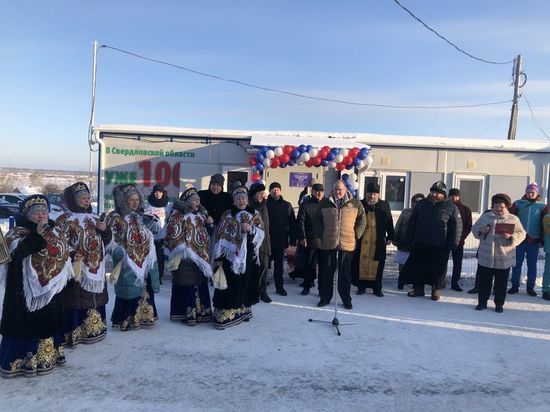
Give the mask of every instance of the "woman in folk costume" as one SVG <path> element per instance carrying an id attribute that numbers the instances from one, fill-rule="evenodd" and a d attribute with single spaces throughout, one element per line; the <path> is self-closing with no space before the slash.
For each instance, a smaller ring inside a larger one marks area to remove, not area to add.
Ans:
<path id="1" fill-rule="evenodd" d="M 153 326 L 157 318 L 157 312 L 154 300 L 154 293 L 158 293 L 160 289 L 158 269 L 154 241 L 154 234 L 160 230 L 159 220 L 155 216 L 143 214 L 143 198 L 141 193 L 133 184 L 126 184 L 115 187 L 113 191 L 113 198 L 115 202 L 115 211 L 110 212 L 107 218 L 107 224 L 112 230 L 115 243 L 111 251 L 114 267 L 111 277 L 115 284 L 116 299 L 111 319 L 113 327 L 123 331 L 149 326 Z"/>
<path id="2" fill-rule="evenodd" d="M 178 320 L 189 325 L 194 325 L 198 322 L 211 322 L 212 315 L 207 278 L 212 278 L 212 272 L 209 253 L 210 245 L 210 234 L 213 230 L 213 219 L 207 215 L 206 209 L 201 206 L 197 190 L 192 187 L 184 191 L 173 207 L 173 212 L 169 217 L 166 229 L 165 245 L 169 252 L 170 269 L 172 269 L 172 291 L 170 313 L 170 320 Z"/>
<path id="3" fill-rule="evenodd" d="M 234 203 L 233 207 L 224 213 L 216 230 L 214 240 L 213 257 L 216 268 L 222 267 L 225 277 L 221 276 L 221 270 L 217 269 L 214 278 L 215 289 L 213 298 L 214 314 L 214 326 L 219 329 L 224 329 L 249 320 L 252 316 L 252 305 L 259 302 L 260 249 L 265 235 L 263 223 L 259 214 L 248 203 L 248 196 L 246 187 L 238 186 L 232 192 Z"/>
<path id="4" fill-rule="evenodd" d="M 63 308 L 59 294 L 74 275 L 69 252 L 69 248 L 59 230 L 52 221 L 48 221 L 49 203 L 43 195 L 31 195 L 20 204 L 20 213 L 16 218 L 16 226 L 7 233 L 6 238 L 11 258 L 11 262 L 0 265 L 0 280 L 5 278 L 6 284 L 0 329 L 2 336 L 0 347 L 0 371 L 5 378 L 20 375 L 32 376 L 49 372 L 56 366 L 66 363 L 63 350 Z"/>
<path id="5" fill-rule="evenodd" d="M 65 343 L 70 346 L 75 346 L 79 343 L 93 343 L 103 339 L 107 334 L 105 305 L 109 302 L 105 277 L 105 250 L 112 239 L 112 232 L 98 215 L 92 213 L 90 192 L 87 185 L 82 182 L 77 182 L 64 190 L 63 199 L 69 211 L 61 215 L 56 221 L 70 247 L 71 254 L 78 263 L 73 266 L 75 273 L 75 278 L 69 281 L 61 296 L 63 302 L 65 317 Z"/>

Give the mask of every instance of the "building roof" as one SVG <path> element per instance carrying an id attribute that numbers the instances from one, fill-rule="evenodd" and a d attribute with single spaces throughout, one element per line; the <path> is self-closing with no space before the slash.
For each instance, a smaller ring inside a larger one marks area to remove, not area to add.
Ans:
<path id="1" fill-rule="evenodd" d="M 251 144 L 258 145 L 310 144 L 321 146 L 325 145 L 333 147 L 359 147 L 367 145 L 379 147 L 434 148 L 443 149 L 526 152 L 535 152 L 550 153 L 550 142 L 546 141 L 500 140 L 494 139 L 456 138 L 425 136 L 384 135 L 380 134 L 360 133 L 299 131 L 271 131 L 249 130 L 210 129 L 182 128 L 159 126 L 122 125 L 99 125 L 93 128 L 95 133 L 118 135 L 140 135 L 179 138 L 196 138 L 233 139 L 251 140 Z"/>

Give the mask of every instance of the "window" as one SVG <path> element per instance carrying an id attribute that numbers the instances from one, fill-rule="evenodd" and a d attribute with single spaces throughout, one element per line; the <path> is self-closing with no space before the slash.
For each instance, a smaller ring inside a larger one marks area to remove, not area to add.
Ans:
<path id="1" fill-rule="evenodd" d="M 367 185 L 372 182 L 380 184 L 380 198 L 389 202 L 390 207 L 392 211 L 401 211 L 408 205 L 408 201 L 406 202 L 409 190 L 408 185 L 408 174 L 406 173 L 395 172 L 387 173 L 382 172 L 380 176 L 368 175 L 364 177 L 363 191 L 362 196 L 365 197 L 367 192 Z"/>
<path id="2" fill-rule="evenodd" d="M 240 181 L 241 185 L 242 186 L 246 186 L 246 185 L 248 178 L 248 174 L 247 172 L 237 171 L 228 171 L 227 174 L 227 181 L 228 179 L 227 186 L 227 190 L 231 193 L 232 190 L 236 181 Z"/>
<path id="3" fill-rule="evenodd" d="M 473 213 L 482 213 L 484 209 L 484 189 L 485 176 L 480 176 L 456 175 L 455 178 L 456 185 L 453 187 L 458 187 L 461 193 L 460 198 L 461 203 L 469 207 Z"/>

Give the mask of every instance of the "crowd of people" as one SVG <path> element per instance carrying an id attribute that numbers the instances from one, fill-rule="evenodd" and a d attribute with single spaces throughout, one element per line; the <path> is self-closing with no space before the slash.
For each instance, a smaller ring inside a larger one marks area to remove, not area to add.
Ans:
<path id="1" fill-rule="evenodd" d="M 42 375 L 65 362 L 64 347 L 101 341 L 107 334 L 107 282 L 114 283 L 115 301 L 110 320 L 113 328 L 123 331 L 153 326 L 158 318 L 155 300 L 165 271 L 171 273 L 170 319 L 190 325 L 209 322 L 217 329 L 225 329 L 251 320 L 253 304 L 273 301 L 268 293 L 268 271 L 272 267 L 276 295 L 287 296 L 284 286 L 284 255 L 295 256 L 295 268 L 288 276 L 303 278 L 301 295 L 309 295 L 316 282 L 319 294 L 318 308 L 330 304 L 336 288 L 345 309 L 352 310 L 352 284 L 357 288 L 356 295 L 364 295 L 369 288 L 375 297 L 383 297 L 383 278 L 388 246 L 393 243 L 397 248 L 394 258 L 399 265 L 398 289 L 411 285 L 410 297 L 425 297 L 425 285 L 431 286 L 431 300 L 438 301 L 445 282 L 450 253 L 453 261 L 451 288 L 461 293 L 460 278 L 465 239 L 471 233 L 478 240 L 476 284 L 468 293 L 478 293 L 477 310 L 484 310 L 493 290 L 496 312 L 503 312 L 509 275 L 512 268 L 510 295 L 519 291 L 522 262 L 527 255 L 527 293 L 535 297 L 536 263 L 539 247 L 543 245 L 546 257 L 542 291 L 544 300 L 550 300 L 550 208 L 541 201 L 537 183 L 528 184 L 523 198 L 513 202 L 507 194 L 498 193 L 491 197 L 491 207 L 473 224 L 471 210 L 460 202 L 460 191 L 454 187 L 447 193 L 445 184 L 439 180 L 432 185 L 427 196 L 419 193 L 411 197 L 411 208 L 403 210 L 394 227 L 389 203 L 380 198 L 380 187 L 375 183 L 368 183 L 364 200 L 355 199 L 340 179 L 326 192 L 323 184 L 312 180 L 301 195 L 297 216 L 292 205 L 283 198 L 281 184 L 272 181 L 267 191 L 263 181 L 254 182 L 248 189 L 239 183 L 229 193 L 224 190 L 224 176 L 217 174 L 212 176 L 207 190 L 188 187 L 173 204 L 163 187 L 156 184 L 146 201 L 142 192 L 133 184 L 120 185 L 113 190 L 114 210 L 100 216 L 92 212 L 90 192 L 86 184 L 79 182 L 65 189 L 63 198 L 69 210 L 54 221 L 49 220 L 49 203 L 44 195 L 31 195 L 21 203 L 15 226 L 5 235 L 10 261 L 0 265 L 0 279 L 6 279 L 0 333 L 0 371 L 4 377 Z M 107 274 L 106 255 L 112 257 L 113 269 Z"/>

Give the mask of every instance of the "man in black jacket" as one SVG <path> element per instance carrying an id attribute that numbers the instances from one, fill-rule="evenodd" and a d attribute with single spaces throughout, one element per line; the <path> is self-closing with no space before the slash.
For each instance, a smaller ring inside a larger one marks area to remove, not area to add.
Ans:
<path id="1" fill-rule="evenodd" d="M 253 207 L 260 215 L 264 224 L 264 230 L 265 236 L 259 250 L 260 258 L 259 296 L 262 301 L 266 303 L 271 303 L 272 301 L 267 292 L 267 272 L 271 253 L 269 223 L 269 216 L 266 203 L 267 203 L 265 196 L 265 185 L 260 181 L 251 185 L 248 193 L 249 197 L 249 205 Z"/>
<path id="2" fill-rule="evenodd" d="M 367 193 L 366 198 L 361 201 L 364 207 L 367 221 L 367 225 L 360 242 L 356 255 L 356 265 L 354 265 L 354 284 L 358 287 L 357 294 L 362 296 L 368 288 L 372 288 L 374 296 L 383 297 L 382 288 L 382 278 L 386 257 L 386 247 L 390 244 L 394 237 L 394 226 L 389 203 L 379 198 L 380 186 L 376 183 L 372 182 L 367 185 Z"/>
<path id="3" fill-rule="evenodd" d="M 457 248 L 461 238 L 462 230 L 462 222 L 459 211 L 455 204 L 446 198 L 446 185 L 441 180 L 431 185 L 429 197 L 421 201 L 414 207 L 409 222 L 414 243 L 411 253 L 403 269 L 405 277 L 413 279 L 414 290 L 407 294 L 411 297 L 424 296 L 424 284 L 432 285 L 432 300 L 437 301 L 440 297 L 440 278 L 449 258 L 449 251 Z"/>
<path id="4" fill-rule="evenodd" d="M 198 194 L 200 198 L 201 204 L 208 211 L 208 215 L 212 217 L 215 225 L 217 225 L 223 213 L 231 208 L 233 204 L 233 200 L 231 195 L 223 190 L 225 179 L 222 174 L 216 174 L 211 177 L 209 185 L 209 189 L 199 191 Z"/>
<path id="5" fill-rule="evenodd" d="M 301 203 L 298 214 L 296 236 L 298 241 L 304 248 L 304 279 L 302 295 L 309 295 L 311 284 L 314 279 L 318 262 L 317 258 L 323 232 L 323 219 L 320 204 L 324 197 L 324 186 L 319 183 L 314 183 L 311 189 L 311 195 Z"/>
<path id="6" fill-rule="evenodd" d="M 269 196 L 267 201 L 267 205 L 269 217 L 271 252 L 271 256 L 274 262 L 274 278 L 276 289 L 276 293 L 286 297 L 287 293 L 283 286 L 283 266 L 284 252 L 290 245 L 295 246 L 295 214 L 292 206 L 289 202 L 285 201 L 281 195 L 281 185 L 277 182 L 272 182 L 269 187 Z"/>

